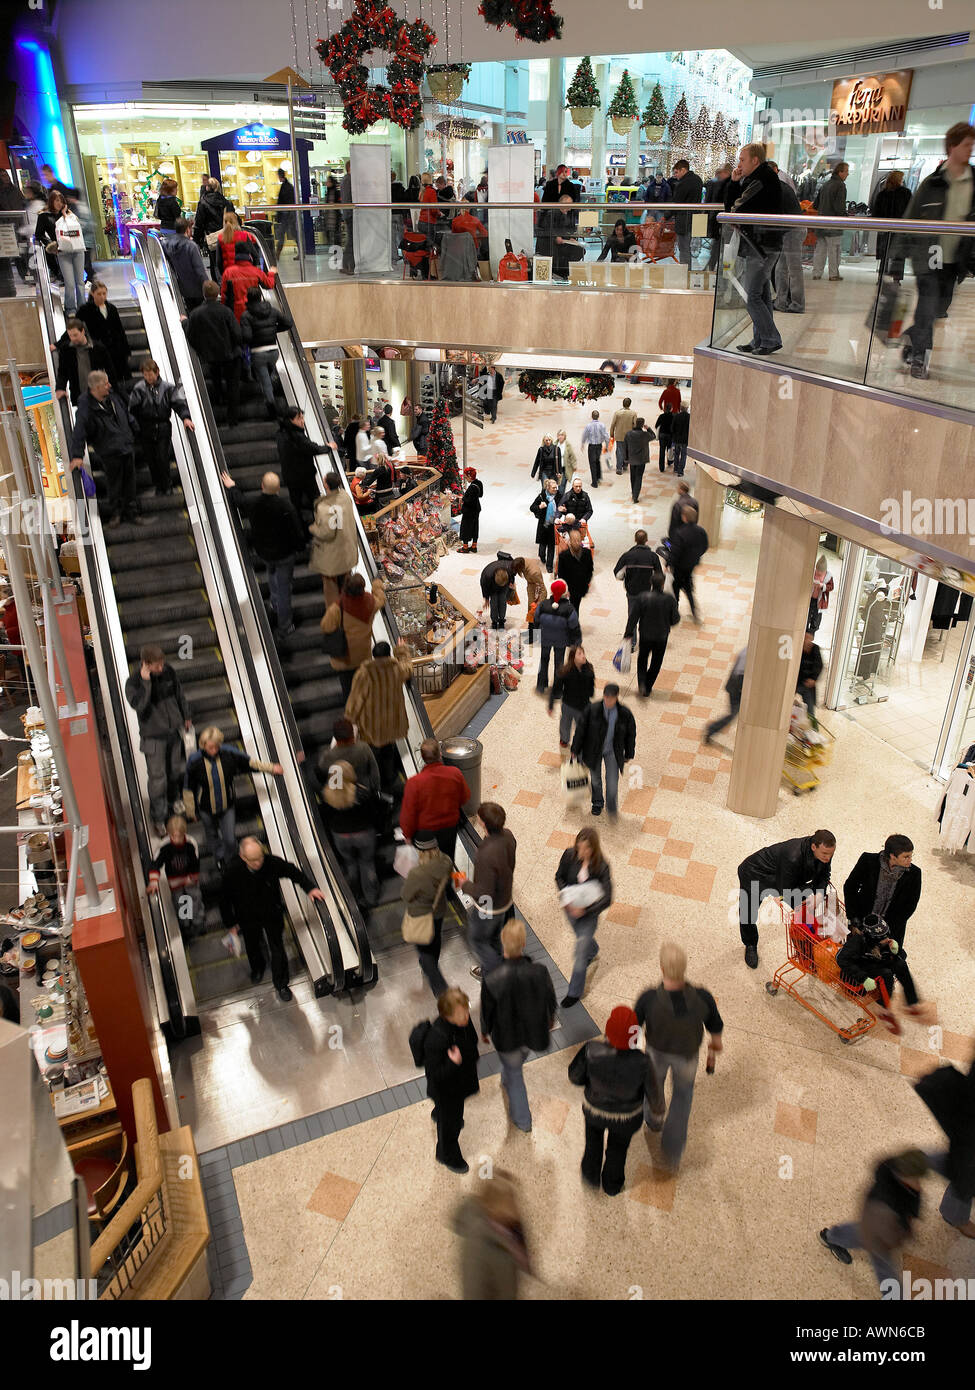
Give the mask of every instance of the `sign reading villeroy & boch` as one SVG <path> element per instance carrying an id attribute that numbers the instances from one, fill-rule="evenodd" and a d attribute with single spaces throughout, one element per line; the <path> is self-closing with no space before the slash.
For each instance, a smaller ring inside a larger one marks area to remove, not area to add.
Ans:
<path id="1" fill-rule="evenodd" d="M 834 82 L 831 105 L 831 124 L 835 123 L 835 133 L 839 135 L 899 132 L 904 130 L 913 74 L 913 70 L 903 70 L 884 74 L 849 78 Z"/>

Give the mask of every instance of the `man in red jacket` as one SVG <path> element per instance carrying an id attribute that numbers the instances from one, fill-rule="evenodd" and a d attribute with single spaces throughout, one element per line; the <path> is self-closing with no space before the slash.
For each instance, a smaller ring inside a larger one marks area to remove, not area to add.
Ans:
<path id="1" fill-rule="evenodd" d="M 253 286 L 273 287 L 275 280 L 275 271 L 267 273 L 261 270 L 249 258 L 249 247 L 247 243 L 238 243 L 235 262 L 224 271 L 221 282 L 221 301 L 232 309 L 239 323 L 246 308 L 247 290 Z"/>
<path id="2" fill-rule="evenodd" d="M 419 747 L 424 766 L 421 771 L 406 781 L 400 810 L 399 825 L 407 841 L 411 841 L 418 832 L 428 832 L 435 836 L 441 850 L 453 861 L 457 832 L 463 807 L 473 795 L 460 769 L 443 764 L 439 741 L 428 737 Z"/>

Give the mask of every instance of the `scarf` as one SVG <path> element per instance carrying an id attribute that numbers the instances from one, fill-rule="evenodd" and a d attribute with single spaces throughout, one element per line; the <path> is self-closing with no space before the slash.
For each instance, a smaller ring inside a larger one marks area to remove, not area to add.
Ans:
<path id="1" fill-rule="evenodd" d="M 872 911 L 883 918 L 900 879 L 907 870 L 902 866 L 888 866 L 885 855 L 881 852 L 880 859 L 880 868 L 875 898 Z"/>
<path id="2" fill-rule="evenodd" d="M 546 526 L 553 524 L 556 511 L 556 500 L 554 495 L 549 495 L 546 508 L 545 523 Z"/>

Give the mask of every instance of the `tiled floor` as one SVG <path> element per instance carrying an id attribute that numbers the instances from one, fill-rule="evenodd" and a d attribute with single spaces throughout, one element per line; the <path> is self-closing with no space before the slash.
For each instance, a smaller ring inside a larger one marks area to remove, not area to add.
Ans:
<path id="1" fill-rule="evenodd" d="M 699 1075 L 685 1161 L 677 1180 L 662 1181 L 656 1139 L 634 1138 L 623 1195 L 613 1199 L 585 1190 L 578 1175 L 583 1136 L 578 1091 L 567 1082 L 567 1049 L 530 1062 L 525 1073 L 535 1122 L 530 1136 L 508 1127 L 493 1057 L 484 1058 L 481 1092 L 468 1103 L 462 1144 L 473 1174 L 459 1180 L 434 1163 L 429 1111 L 405 1077 L 389 1092 L 337 1107 L 352 1129 L 318 1115 L 309 1123 L 208 1156 L 223 1242 L 214 1253 L 229 1264 L 223 1292 L 253 1298 L 452 1298 L 459 1288 L 452 1210 L 490 1160 L 518 1175 L 536 1277 L 524 1281 L 527 1298 L 627 1298 L 636 1285 L 649 1297 L 760 1298 L 873 1298 L 876 1286 L 862 1257 L 842 1268 L 817 1244 L 820 1226 L 853 1216 L 871 1166 L 881 1155 L 910 1144 L 939 1145 L 938 1128 L 911 1090 L 910 1079 L 939 1059 L 967 1060 L 975 979 L 970 922 L 975 863 L 940 856 L 935 817 L 941 787 L 904 756 L 855 723 L 836 720 L 836 755 L 813 799 L 783 795 L 773 819 L 755 823 L 726 809 L 733 728 L 720 749 L 700 747 L 700 726 L 723 703 L 722 680 L 746 634 L 761 523 L 726 509 L 722 545 L 706 557 L 698 586 L 704 626 L 676 628 L 654 700 L 635 699 L 633 674 L 620 680 L 638 724 L 637 752 L 617 823 L 598 822 L 614 881 L 614 905 L 600 923 L 601 954 L 583 1003 L 596 1024 L 656 979 L 660 942 L 676 938 L 688 951 L 690 977 L 713 989 L 725 1021 L 725 1048 L 714 1076 Z M 839 838 L 833 875 L 841 885 L 859 855 L 896 830 L 911 834 L 924 878 L 922 907 L 908 929 L 907 947 L 921 994 L 937 1011 L 933 1028 L 906 1020 L 899 1039 L 878 1028 L 851 1048 L 785 993 L 770 997 L 763 986 L 786 955 L 781 933 L 763 931 L 758 972 L 745 969 L 738 937 L 736 864 L 756 846 L 816 829 L 827 824 Z M 563 975 L 571 964 L 573 939 L 557 904 L 553 876 L 560 852 L 589 816 L 561 796 L 556 726 L 535 694 L 532 655 L 520 689 L 500 701 L 483 731 L 482 794 L 504 803 L 519 844 L 515 892 L 542 945 Z M 523 402 L 509 386 L 498 419 L 473 445 L 469 462 L 504 489 L 487 489 L 477 561 L 451 553 L 436 576 L 466 604 L 479 605 L 477 574 L 503 535 L 514 554 L 533 551 L 530 466 L 541 435 L 565 423 L 575 443 L 588 410 Z M 595 582 L 581 614 L 599 683 L 608 680 L 626 609 L 611 568 L 639 525 L 663 535 L 674 482 L 651 473 L 638 509 L 620 480 L 594 493 Z M 975 1244 L 953 1234 L 936 1213 L 941 1186 L 925 1183 L 925 1209 L 904 1261 L 911 1267 L 975 1276 Z M 657 417 L 648 389 L 635 390 L 635 406 Z M 605 419 L 619 403 L 619 394 L 599 404 Z"/>

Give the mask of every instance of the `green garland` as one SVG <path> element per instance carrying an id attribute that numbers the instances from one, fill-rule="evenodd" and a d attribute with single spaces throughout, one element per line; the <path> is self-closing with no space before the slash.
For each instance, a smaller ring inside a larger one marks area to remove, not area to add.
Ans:
<path id="1" fill-rule="evenodd" d="M 518 378 L 518 390 L 534 402 L 540 399 L 578 403 L 612 394 L 615 389 L 615 376 L 607 374 L 567 374 L 553 373 L 537 370 L 524 370 Z"/>

